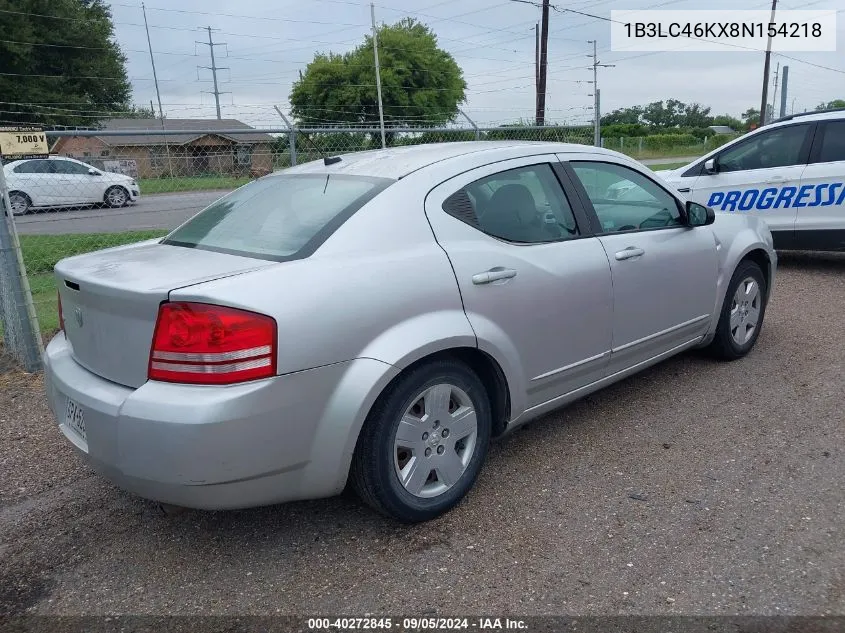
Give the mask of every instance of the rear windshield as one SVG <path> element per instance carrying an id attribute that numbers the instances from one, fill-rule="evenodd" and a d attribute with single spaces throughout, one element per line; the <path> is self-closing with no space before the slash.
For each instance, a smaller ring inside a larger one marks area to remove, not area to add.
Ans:
<path id="1" fill-rule="evenodd" d="M 217 201 L 168 235 L 161 243 L 280 261 L 308 257 L 351 215 L 393 182 L 389 179 L 335 174 L 292 174 L 268 176 L 246 185 Z"/>

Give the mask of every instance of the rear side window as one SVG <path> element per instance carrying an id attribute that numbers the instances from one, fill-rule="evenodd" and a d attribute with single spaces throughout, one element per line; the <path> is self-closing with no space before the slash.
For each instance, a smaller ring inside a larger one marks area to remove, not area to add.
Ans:
<path id="1" fill-rule="evenodd" d="M 351 215 L 393 182 L 389 179 L 335 174 L 291 174 L 266 177 L 248 184 L 214 203 L 166 237 L 161 243 L 278 261 L 308 257 Z"/>
<path id="2" fill-rule="evenodd" d="M 65 160 L 57 160 L 53 166 L 55 173 L 62 174 L 66 174 L 79 175 L 88 174 L 90 167 L 76 162 Z"/>
<path id="3" fill-rule="evenodd" d="M 551 167 L 547 163 L 503 171 L 470 183 L 450 196 L 443 204 L 444 212 L 492 236 L 512 242 L 525 243 L 540 243 L 558 241 L 578 236 L 578 228 L 570 205 Z"/>
<path id="4" fill-rule="evenodd" d="M 29 160 L 15 167 L 14 172 L 16 173 L 31 174 L 37 174 L 52 173 L 52 161 L 41 159 L 37 160 Z"/>
<path id="5" fill-rule="evenodd" d="M 827 123 L 824 128 L 824 135 L 818 160 L 818 162 L 830 162 L 845 161 L 845 121 L 837 121 Z"/>

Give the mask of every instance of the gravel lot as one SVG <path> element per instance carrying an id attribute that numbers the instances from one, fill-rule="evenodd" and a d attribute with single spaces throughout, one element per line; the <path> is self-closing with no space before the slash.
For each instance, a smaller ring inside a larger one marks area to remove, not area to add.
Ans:
<path id="1" fill-rule="evenodd" d="M 724 365 L 695 354 L 683 355 L 547 417 L 495 445 L 476 488 L 458 509 L 428 524 L 411 527 L 392 524 L 346 497 L 240 512 L 163 514 L 156 505 L 131 497 L 93 475 L 72 452 L 49 418 L 38 378 L 11 373 L 0 376 L 0 615 L 19 614 L 473 614 L 845 614 L 845 439 L 843 379 L 845 316 L 845 256 L 783 255 L 773 300 L 757 348 L 746 360 Z"/>

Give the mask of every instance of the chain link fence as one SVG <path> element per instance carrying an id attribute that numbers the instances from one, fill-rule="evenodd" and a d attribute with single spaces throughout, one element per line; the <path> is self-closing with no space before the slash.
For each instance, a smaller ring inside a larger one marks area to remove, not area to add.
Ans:
<path id="1" fill-rule="evenodd" d="M 252 129 L 238 122 L 204 121 L 209 127 L 188 129 L 184 125 L 161 130 L 136 128 L 140 125 L 157 126 L 159 121 L 134 121 L 135 129 L 62 130 L 49 132 L 51 158 L 6 162 L 4 169 L 11 215 L 1 248 L 4 258 L 0 278 L 0 322 L 5 350 L 27 369 L 38 369 L 39 350 L 28 342 L 26 333 L 36 328 L 47 341 L 59 327 L 53 268 L 61 258 L 160 236 L 168 232 L 226 193 L 254 179 L 280 169 L 330 155 L 381 148 L 381 137 L 379 128 L 312 128 Z M 591 127 L 555 127 L 508 126 L 493 128 L 387 128 L 385 137 L 389 147 L 444 142 L 495 140 L 545 141 L 593 144 Z M 696 138 L 677 135 L 677 139 L 661 137 L 658 146 L 648 139 L 603 139 L 603 145 L 639 157 L 699 155 L 713 147 Z M 17 279 L 14 262 L 21 258 L 26 274 Z"/>

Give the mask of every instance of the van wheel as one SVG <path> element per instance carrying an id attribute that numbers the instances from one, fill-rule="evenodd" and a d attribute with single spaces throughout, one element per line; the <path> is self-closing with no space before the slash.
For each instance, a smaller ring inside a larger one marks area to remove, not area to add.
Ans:
<path id="1" fill-rule="evenodd" d="M 480 379 L 464 364 L 449 359 L 421 365 L 396 379 L 379 398 L 365 422 L 357 443 L 350 474 L 352 486 L 364 502 L 380 512 L 402 522 L 411 523 L 429 520 L 451 509 L 462 499 L 474 484 L 486 456 L 492 428 L 492 419 L 489 397 Z"/>
<path id="2" fill-rule="evenodd" d="M 756 263 L 747 260 L 740 263 L 732 276 L 723 305 L 715 337 L 709 349 L 719 358 L 730 361 L 744 357 L 754 346 L 759 336 L 765 314 L 767 289 L 765 279 L 761 269 Z"/>

